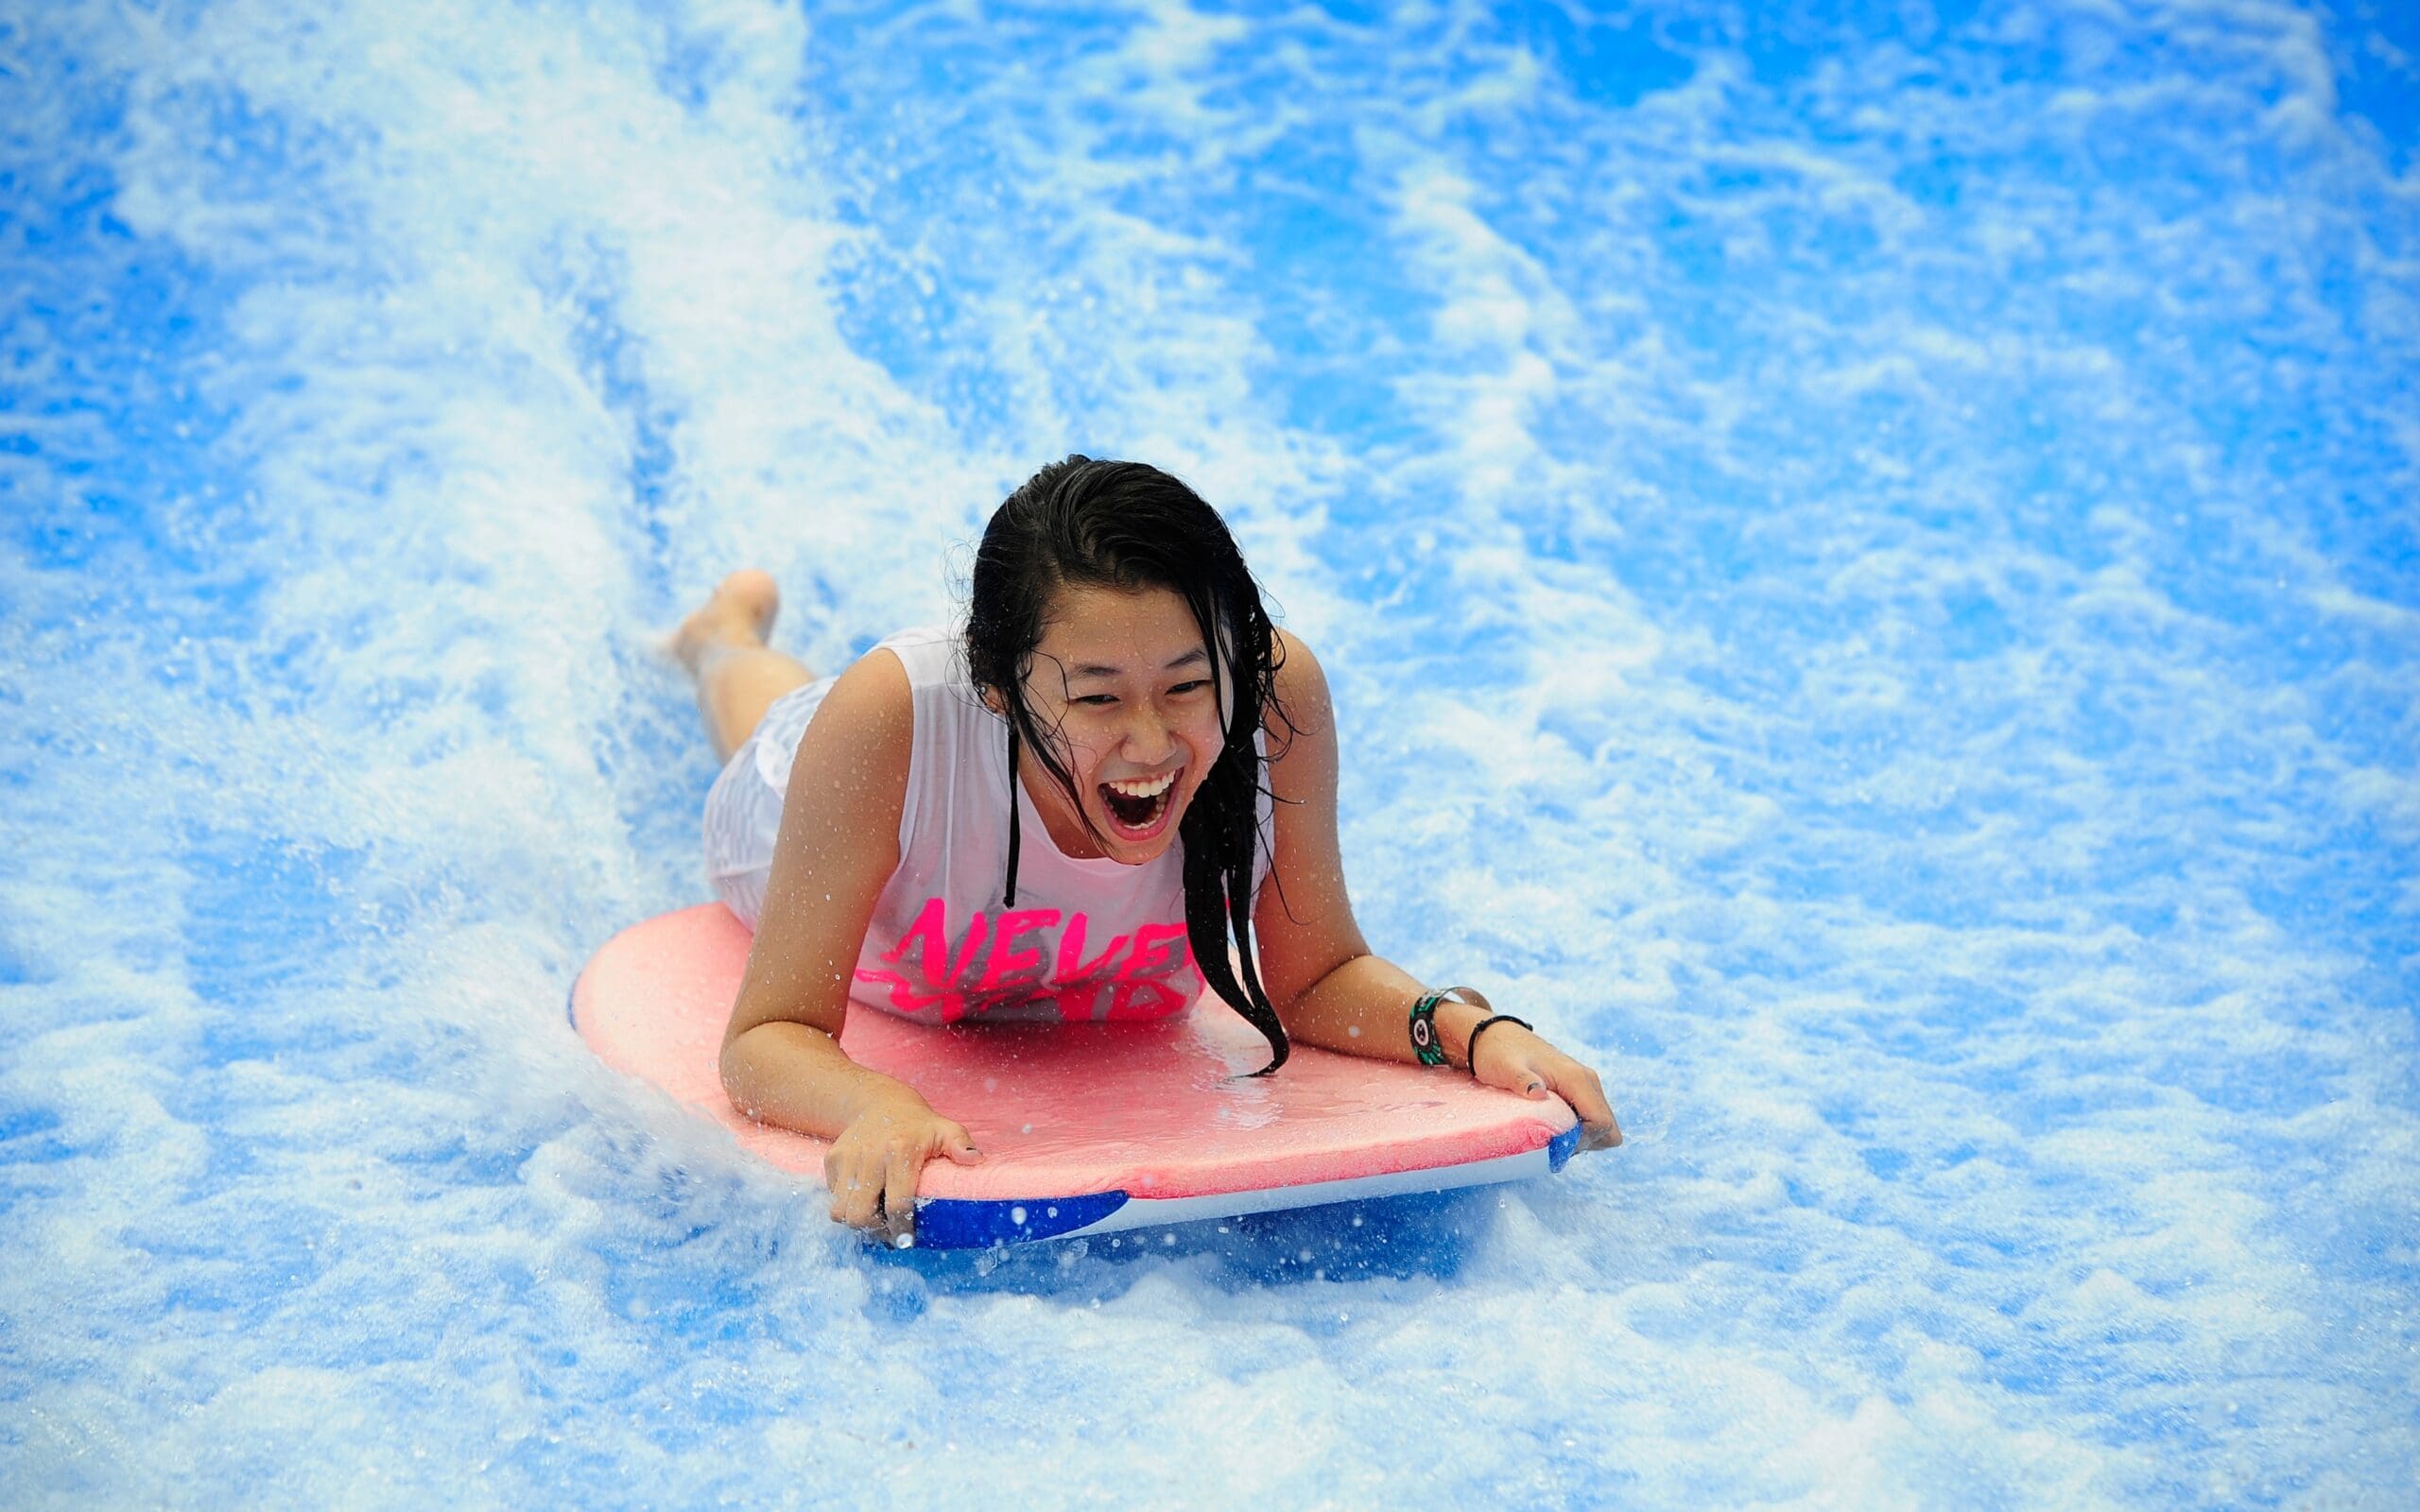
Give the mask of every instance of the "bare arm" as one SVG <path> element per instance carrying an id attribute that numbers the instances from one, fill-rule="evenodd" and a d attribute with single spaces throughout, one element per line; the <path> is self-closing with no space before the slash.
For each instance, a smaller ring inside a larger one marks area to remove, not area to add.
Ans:
<path id="1" fill-rule="evenodd" d="M 1263 985 L 1289 1035 L 1309 1044 L 1374 1058 L 1417 1062 L 1407 1030 L 1409 1009 L 1428 989 L 1398 967 L 1372 954 L 1352 914 L 1336 824 L 1340 757 L 1332 706 L 1323 673 L 1305 644 L 1280 630 L 1283 655 L 1276 690 L 1296 729 L 1272 716 L 1269 781 L 1277 799 L 1271 885 L 1263 889 L 1253 917 Z M 1619 1143 L 1619 1130 L 1595 1074 L 1516 1024 L 1501 1024 L 1482 1038 L 1481 1081 L 1535 1097 L 1560 1092 L 1589 1127 L 1590 1147 Z M 1450 1065 L 1469 1067 L 1469 1034 L 1489 1012 L 1450 1000 L 1437 1006 L 1434 1022 Z"/>
<path id="2" fill-rule="evenodd" d="M 822 1160 L 822 1182 L 833 1196 L 833 1222 L 886 1231 L 902 1242 L 915 1229 L 915 1191 L 925 1161 L 942 1153 L 961 1164 L 981 1161 L 975 1142 L 900 1079 L 863 1068 L 839 1050 L 839 1031 L 850 1013 L 850 984 L 873 910 L 899 862 L 900 812 L 908 801 L 908 756 L 915 746 L 915 697 L 899 660 L 887 651 L 872 651 L 838 678 L 801 736 L 765 890 L 765 909 L 723 1039 L 723 1089 L 742 1114 L 831 1141 Z"/>
<path id="3" fill-rule="evenodd" d="M 1290 1036 L 1310 1044 L 1376 1058 L 1415 1060 L 1404 1033 L 1372 1032 L 1374 1014 L 1391 1008 L 1397 1019 L 1425 989 L 1415 979 L 1372 953 L 1355 919 L 1345 883 L 1336 816 L 1340 759 L 1332 705 L 1322 669 L 1305 643 L 1282 630 L 1277 632 L 1284 658 L 1277 679 L 1278 697 L 1294 726 L 1289 732 L 1282 719 L 1270 733 L 1269 781 L 1276 799 L 1272 885 L 1264 887 L 1253 911 L 1262 982 Z M 1450 1057 L 1461 1062 L 1467 1035 L 1479 1014 L 1463 1004 L 1441 1005 L 1436 1020 Z"/>
<path id="4" fill-rule="evenodd" d="M 735 1107 L 751 1117 L 830 1140 L 879 1097 L 916 1094 L 902 1082 L 856 1065 L 838 1046 L 861 942 L 881 892 L 898 863 L 897 843 L 913 730 L 912 697 L 905 670 L 891 654 L 878 651 L 861 660 L 838 680 L 803 736 L 789 782 L 760 924 L 724 1039 L 719 1063 L 723 1083 Z"/>
<path id="5" fill-rule="evenodd" d="M 895 869 L 914 728 L 913 691 L 896 656 L 877 649 L 843 674 L 819 708 L 798 747 L 769 874 L 765 909 L 725 1036 L 720 1061 L 722 1081 L 735 1107 L 748 1116 L 829 1140 L 823 1169 L 833 1220 L 905 1242 L 912 1235 L 915 1198 L 924 1164 L 938 1155 L 967 1165 L 982 1160 L 963 1126 L 937 1113 L 910 1085 L 853 1062 L 838 1045 L 860 947 L 880 895 Z"/>

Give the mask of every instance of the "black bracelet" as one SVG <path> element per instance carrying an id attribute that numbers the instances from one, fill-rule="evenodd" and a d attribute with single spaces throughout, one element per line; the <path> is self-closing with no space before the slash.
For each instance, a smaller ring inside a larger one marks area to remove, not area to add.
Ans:
<path id="1" fill-rule="evenodd" d="M 1526 1029 L 1534 1029 L 1528 1022 L 1507 1014 L 1495 1014 L 1474 1026 L 1466 1040 L 1466 1058 L 1471 1075 L 1476 1081 L 1476 1048 L 1478 1037 L 1487 1028 L 1498 1022 L 1511 1022 Z"/>

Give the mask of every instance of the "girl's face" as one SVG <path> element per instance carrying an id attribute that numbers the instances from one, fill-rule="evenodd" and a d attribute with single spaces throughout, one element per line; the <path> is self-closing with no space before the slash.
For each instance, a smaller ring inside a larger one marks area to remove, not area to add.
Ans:
<path id="1" fill-rule="evenodd" d="M 1164 587 L 1130 593 L 1096 587 L 1063 587 L 1057 594 L 1026 680 L 1027 702 L 1042 730 L 1056 730 L 1084 814 L 1106 844 L 1094 843 L 1059 787 L 1033 761 L 1019 764 L 1028 789 L 1061 850 L 1073 857 L 1108 857 L 1134 866 L 1164 854 L 1177 835 L 1179 821 L 1223 747 L 1223 719 L 1212 679 L 1211 652 L 1184 599 Z"/>

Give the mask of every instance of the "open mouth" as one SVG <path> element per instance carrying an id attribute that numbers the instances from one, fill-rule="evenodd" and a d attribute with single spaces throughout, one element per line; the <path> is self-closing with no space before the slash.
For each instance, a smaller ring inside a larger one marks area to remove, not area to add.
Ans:
<path id="1" fill-rule="evenodd" d="M 1151 779 L 1097 784 L 1117 835 L 1128 840 L 1147 840 L 1157 834 L 1167 820 L 1180 769 Z"/>

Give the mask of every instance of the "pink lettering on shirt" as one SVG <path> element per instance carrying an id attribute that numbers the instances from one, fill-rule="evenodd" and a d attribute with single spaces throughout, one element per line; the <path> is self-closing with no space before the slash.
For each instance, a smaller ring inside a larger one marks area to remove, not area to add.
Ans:
<path id="1" fill-rule="evenodd" d="M 1130 936 L 1115 935 L 1098 955 L 1085 959 L 1089 917 L 1048 908 L 1006 910 L 994 917 L 974 910 L 963 936 L 954 943 L 949 936 L 946 902 L 931 897 L 880 960 L 892 971 L 860 967 L 855 980 L 876 991 L 876 1000 L 903 1016 L 951 1022 L 1011 1004 L 1035 1004 L 1053 999 L 1063 1020 L 1156 1018 L 1183 1010 L 1200 986 L 1198 977 L 1188 986 L 1179 978 L 1193 965 L 1186 926 L 1176 923 L 1146 924 Z M 1104 1015 L 1099 999 L 1105 988 L 1112 999 Z"/>
<path id="2" fill-rule="evenodd" d="M 1115 960 L 1128 942 L 1125 935 L 1115 936 L 1106 949 L 1089 963 L 1082 958 L 1089 916 L 1080 912 L 1073 915 L 1062 936 L 1057 954 L 1054 991 L 1063 1020 L 1087 1020 L 1096 1019 L 1099 991 L 1114 976 Z"/>
<path id="3" fill-rule="evenodd" d="M 898 964 L 912 943 L 921 945 L 921 966 L 926 982 L 957 984 L 968 969 L 986 934 L 988 919 L 981 910 L 975 911 L 967 936 L 953 962 L 947 940 L 945 901 L 937 897 L 929 899 L 892 949 L 881 957 L 886 963 Z"/>
<path id="4" fill-rule="evenodd" d="M 1134 947 L 1117 972 L 1117 985 L 1108 1018 L 1116 1019 L 1157 1017 L 1182 1009 L 1187 998 L 1165 980 L 1192 963 L 1187 927 L 1181 924 L 1147 924 L 1136 930 Z"/>
<path id="5" fill-rule="evenodd" d="M 1038 944 L 1029 949 L 1021 948 L 1023 938 L 1061 921 L 1060 909 L 1020 909 L 1002 912 L 994 932 L 994 946 L 982 977 L 975 989 L 986 995 L 997 994 L 1004 983 L 1038 983 L 1043 976 L 1044 949 Z"/>

